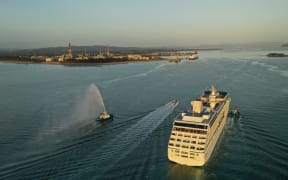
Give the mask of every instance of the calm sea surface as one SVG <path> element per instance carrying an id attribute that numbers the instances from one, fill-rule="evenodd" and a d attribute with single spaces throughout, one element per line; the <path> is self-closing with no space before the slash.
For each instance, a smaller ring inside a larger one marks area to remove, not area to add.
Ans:
<path id="1" fill-rule="evenodd" d="M 0 179 L 186 179 L 288 179 L 288 58 L 268 58 L 264 56 L 273 49 L 254 49 L 250 50 L 236 49 L 217 51 L 199 51 L 200 59 L 192 62 L 185 60 L 178 64 L 163 62 L 152 62 L 86 67 L 69 67 L 57 65 L 21 64 L 0 63 Z M 228 119 L 224 132 L 209 162 L 203 167 L 188 167 L 169 162 L 167 158 L 167 146 L 174 116 L 188 108 L 191 100 L 198 97 L 204 90 L 209 89 L 212 84 L 218 89 L 230 92 L 232 99 L 231 107 L 236 107 L 240 110 L 242 117 L 238 120 Z M 101 92 L 107 110 L 115 115 L 115 119 L 110 122 L 101 123 L 94 120 L 101 108 L 97 87 Z M 178 106 L 168 103 L 175 98 L 180 101 Z"/>

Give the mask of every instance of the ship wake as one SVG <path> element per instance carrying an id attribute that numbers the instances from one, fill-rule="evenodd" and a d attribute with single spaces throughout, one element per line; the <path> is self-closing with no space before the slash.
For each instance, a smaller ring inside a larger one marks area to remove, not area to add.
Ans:
<path id="1" fill-rule="evenodd" d="M 85 174 L 79 174 L 79 177 L 83 178 L 83 176 L 88 177 L 95 176 L 100 177 L 106 173 L 101 171 L 101 167 L 105 166 L 105 170 L 108 171 L 112 168 L 121 160 L 131 153 L 135 149 L 155 130 L 160 126 L 163 122 L 173 111 L 178 105 L 178 101 L 171 101 L 165 105 L 158 108 L 139 120 L 138 122 L 118 135 L 106 144 L 101 147 L 94 152 L 89 155 L 88 159 L 91 160 L 93 159 L 93 164 L 91 170 L 86 171 Z"/>

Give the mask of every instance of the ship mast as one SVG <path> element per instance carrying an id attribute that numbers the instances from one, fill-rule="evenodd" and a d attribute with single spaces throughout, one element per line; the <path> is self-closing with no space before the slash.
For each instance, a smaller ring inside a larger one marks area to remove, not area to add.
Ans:
<path id="1" fill-rule="evenodd" d="M 209 99 L 210 106 L 213 110 L 215 108 L 216 104 L 216 90 L 214 86 L 212 85 L 210 92 Z"/>

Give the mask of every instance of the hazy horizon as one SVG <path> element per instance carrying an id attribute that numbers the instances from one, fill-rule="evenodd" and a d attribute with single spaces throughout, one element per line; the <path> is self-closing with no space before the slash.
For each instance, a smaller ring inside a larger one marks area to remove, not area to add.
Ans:
<path id="1" fill-rule="evenodd" d="M 286 8 L 288 5 L 288 1 L 282 0 L 257 0 L 251 1 L 245 0 L 241 1 L 231 0 L 209 1 L 198 1 L 194 2 L 187 0 L 176 1 L 168 0 L 156 0 L 138 1 L 132 0 L 114 1 L 100 0 L 96 1 L 88 0 L 79 1 L 65 0 L 58 1 L 54 0 L 47 1 L 35 0 L 24 1 L 20 0 L 2 0 L 0 8 L 0 17 L 1 23 L 0 40 L 0 49 L 23 49 L 66 46 L 69 41 L 76 45 L 100 45 L 130 47 L 188 47 L 211 46 L 230 44 L 278 43 L 284 43 L 288 41 L 287 35 L 288 29 Z"/>
<path id="2" fill-rule="evenodd" d="M 102 44 L 74 44 L 71 41 L 72 47 L 73 50 L 73 47 L 90 47 L 97 46 L 101 47 L 101 46 L 105 48 L 105 47 L 134 48 L 161 48 L 186 48 L 195 49 L 200 48 L 198 49 L 204 48 L 202 49 L 217 48 L 223 49 L 230 48 L 242 48 L 253 47 L 257 48 L 262 47 L 269 47 L 273 46 L 278 47 L 288 43 L 284 42 L 258 42 L 242 43 L 238 43 L 232 44 L 234 43 L 218 44 L 201 44 L 192 46 L 186 45 L 188 46 L 180 46 L 182 45 L 175 46 L 171 45 L 161 46 L 136 46 L 138 45 L 132 46 L 119 46 L 112 44 L 106 44 L 108 45 Z M 0 50 L 3 51 L 31 50 L 35 49 L 56 48 L 66 48 L 68 47 L 69 41 L 62 45 L 46 46 L 33 47 L 13 48 L 5 48 L 0 47 Z"/>

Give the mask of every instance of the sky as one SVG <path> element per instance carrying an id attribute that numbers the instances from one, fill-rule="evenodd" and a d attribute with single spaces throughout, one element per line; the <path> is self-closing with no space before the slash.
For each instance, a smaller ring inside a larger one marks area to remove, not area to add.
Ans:
<path id="1" fill-rule="evenodd" d="M 45 47 L 66 46 L 70 40 L 73 45 L 103 45 L 149 47 L 150 46 L 194 46 L 224 44 L 251 43 L 264 42 L 288 42 L 288 0 L 0 0 L 0 48 L 32 48 Z"/>

